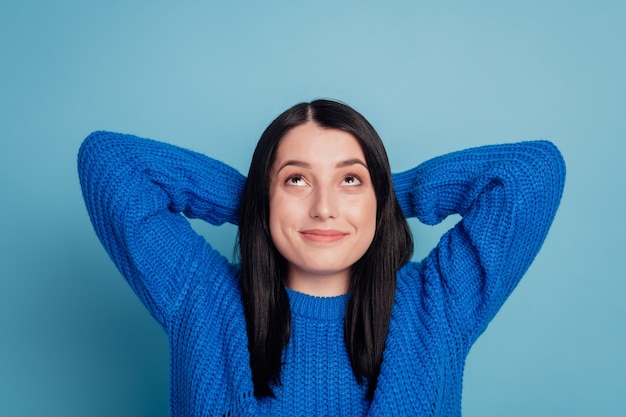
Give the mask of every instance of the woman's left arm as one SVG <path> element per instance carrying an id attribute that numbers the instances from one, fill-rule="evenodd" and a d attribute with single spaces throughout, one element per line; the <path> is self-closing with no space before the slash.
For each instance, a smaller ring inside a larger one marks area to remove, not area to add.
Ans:
<path id="1" fill-rule="evenodd" d="M 413 169 L 394 175 L 394 185 L 398 199 L 407 217 L 417 217 L 422 223 L 435 225 L 451 214 L 461 214 L 462 220 L 444 235 L 437 246 L 423 262 L 427 279 L 439 280 L 450 317 L 471 343 L 479 336 L 523 276 L 542 245 L 557 210 L 564 186 L 565 166 L 561 154 L 551 142 L 535 141 L 512 144 L 485 146 L 452 153 L 429 160 Z"/>

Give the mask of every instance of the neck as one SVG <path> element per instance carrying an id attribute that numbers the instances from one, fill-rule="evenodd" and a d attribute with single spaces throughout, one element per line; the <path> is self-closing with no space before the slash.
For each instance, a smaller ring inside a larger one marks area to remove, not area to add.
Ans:
<path id="1" fill-rule="evenodd" d="M 350 271 L 348 270 L 330 274 L 314 274 L 304 271 L 296 270 L 290 266 L 285 282 L 285 286 L 295 291 L 309 295 L 321 297 L 330 297 L 347 294 L 349 292 L 350 276 Z"/>

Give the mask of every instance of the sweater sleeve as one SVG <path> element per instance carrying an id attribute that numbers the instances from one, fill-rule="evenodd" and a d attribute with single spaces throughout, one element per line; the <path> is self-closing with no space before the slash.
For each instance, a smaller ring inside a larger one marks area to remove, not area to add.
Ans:
<path id="1" fill-rule="evenodd" d="M 443 235 L 438 245 L 423 262 L 426 280 L 439 280 L 449 319 L 470 345 L 483 331 L 527 270 L 542 245 L 557 210 L 564 186 L 565 166 L 561 155 L 554 145 L 546 140 L 513 144 L 492 145 L 460 151 L 434 158 L 410 170 L 394 175 L 394 184 L 399 201 L 406 217 L 416 217 L 425 224 L 435 225 L 451 214 L 461 214 L 461 219 L 456 226 Z"/>
<path id="2" fill-rule="evenodd" d="M 78 168 L 82 192 L 91 221 L 100 240 L 115 264 L 153 316 L 165 327 L 192 279 L 199 274 L 215 277 L 226 276 L 225 270 L 232 267 L 224 257 L 214 250 L 193 230 L 185 217 L 202 219 L 216 226 L 228 222 L 237 224 L 239 202 L 245 179 L 239 172 L 225 164 L 197 153 L 167 144 L 129 135 L 107 132 L 95 132 L 85 139 L 79 151 Z"/>

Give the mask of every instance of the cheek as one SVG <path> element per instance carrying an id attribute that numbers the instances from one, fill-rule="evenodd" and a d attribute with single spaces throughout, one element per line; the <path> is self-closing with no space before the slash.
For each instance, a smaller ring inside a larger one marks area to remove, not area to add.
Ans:
<path id="1" fill-rule="evenodd" d="M 358 216 L 355 219 L 358 223 L 362 233 L 362 237 L 367 239 L 369 245 L 373 239 L 375 233 L 376 227 L 377 204 L 375 196 L 370 196 L 370 198 L 366 199 L 354 213 Z"/>
<path id="2" fill-rule="evenodd" d="M 298 211 L 293 208 L 288 199 L 282 198 L 278 195 L 270 196 L 269 209 L 269 225 L 271 237 L 275 245 L 279 245 L 283 241 L 285 232 L 289 225 L 293 223 L 293 215 Z"/>
<path id="3" fill-rule="evenodd" d="M 370 208 L 368 214 L 368 220 L 369 228 L 371 236 L 370 241 L 373 240 L 376 228 L 376 224 L 377 208 L 375 202 Z"/>
<path id="4" fill-rule="evenodd" d="M 277 199 L 271 196 L 269 207 L 269 223 L 270 233 L 273 241 L 274 239 L 275 241 L 278 230 L 280 230 L 280 219 L 282 214 L 280 209 L 283 207 L 280 203 L 275 200 Z"/>

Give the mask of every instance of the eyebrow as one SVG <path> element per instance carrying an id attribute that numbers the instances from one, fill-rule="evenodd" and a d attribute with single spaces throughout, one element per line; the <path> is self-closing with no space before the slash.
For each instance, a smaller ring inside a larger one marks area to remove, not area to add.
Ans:
<path id="1" fill-rule="evenodd" d="M 282 164 L 279 168 L 277 172 L 280 172 L 284 168 L 288 166 L 294 166 L 308 169 L 312 168 L 310 164 L 306 162 L 298 160 L 288 160 Z M 355 165 L 361 165 L 368 169 L 367 165 L 361 160 L 357 158 L 351 159 L 339 162 L 335 166 L 335 168 L 341 168 L 350 166 Z"/>

